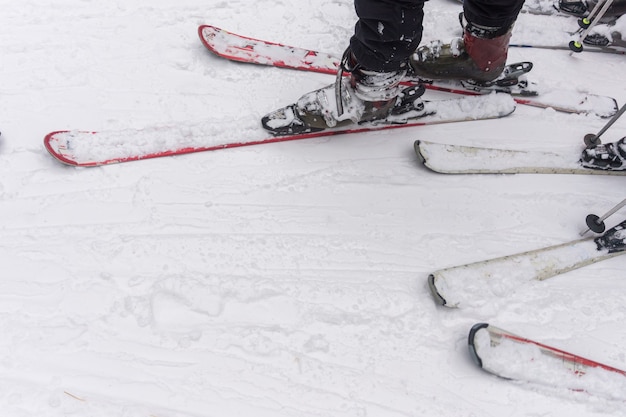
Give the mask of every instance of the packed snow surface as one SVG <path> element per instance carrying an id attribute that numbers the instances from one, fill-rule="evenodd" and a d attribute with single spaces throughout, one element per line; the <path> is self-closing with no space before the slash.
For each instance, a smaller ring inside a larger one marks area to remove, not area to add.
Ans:
<path id="1" fill-rule="evenodd" d="M 261 136 L 260 117 L 334 81 L 332 76 L 235 63 L 211 55 L 198 40 L 197 27 L 207 23 L 244 35 L 341 55 L 353 30 L 355 14 L 351 0 L 252 1 L 190 0 L 83 1 L 2 0 L 0 19 L 0 265 L 0 416 L 79 416 L 152 417 L 437 416 L 442 417 L 555 415 L 625 417 L 624 402 L 537 384 L 515 384 L 493 377 L 472 364 L 466 349 L 467 332 L 475 322 L 486 322 L 621 369 L 626 369 L 625 257 L 618 257 L 543 281 L 529 282 L 496 297 L 486 293 L 480 308 L 446 309 L 433 303 L 426 277 L 435 270 L 576 240 L 588 213 L 602 214 L 624 198 L 624 177 L 548 175 L 448 176 L 429 172 L 420 165 L 412 148 L 415 139 L 500 148 L 558 150 L 581 144 L 585 134 L 599 131 L 607 120 L 521 106 L 509 117 L 200 153 L 94 168 L 73 168 L 57 163 L 43 149 L 42 140 L 50 131 L 150 131 L 169 125 L 185 141 L 197 132 L 236 139 Z M 508 61 L 533 61 L 532 80 L 551 88 L 595 93 L 626 101 L 626 59 L 619 55 L 511 48 Z M 458 1 L 427 1 L 424 42 L 459 36 Z M 575 19 L 522 14 L 514 30 L 526 37 L 562 39 L 562 26 L 577 28 Z M 612 142 L 626 135 L 626 120 L 619 120 L 602 138 Z M 625 218 L 622 210 L 606 222 L 610 227 Z M 447 99 L 453 95 L 428 91 L 429 99 Z"/>

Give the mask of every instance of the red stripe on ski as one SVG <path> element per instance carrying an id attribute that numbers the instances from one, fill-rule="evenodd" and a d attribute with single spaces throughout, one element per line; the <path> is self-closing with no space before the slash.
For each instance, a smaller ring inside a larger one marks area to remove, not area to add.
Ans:
<path id="1" fill-rule="evenodd" d="M 533 340 L 507 333 L 498 333 L 498 335 L 516 342 L 529 344 L 537 346 L 545 352 L 549 352 L 560 358 L 572 363 L 592 368 L 597 368 L 612 372 L 626 376 L 626 371 L 603 364 L 590 359 L 585 358 L 544 344 Z M 575 373 L 580 374 L 584 374 L 583 370 L 575 370 Z"/>

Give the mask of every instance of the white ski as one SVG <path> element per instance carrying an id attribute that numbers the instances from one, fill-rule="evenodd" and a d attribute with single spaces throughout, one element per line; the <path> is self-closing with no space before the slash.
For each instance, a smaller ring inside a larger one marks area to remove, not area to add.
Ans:
<path id="1" fill-rule="evenodd" d="M 615 171 L 585 168 L 578 162 L 582 151 L 581 147 L 572 148 L 557 152 L 515 150 L 477 147 L 436 143 L 422 140 L 417 140 L 414 145 L 417 155 L 427 168 L 438 173 L 453 174 L 504 174 L 527 173 L 550 174 L 565 174 L 626 175 L 626 171 Z"/>
<path id="2" fill-rule="evenodd" d="M 439 270 L 429 275 L 428 280 L 429 286 L 434 297 L 438 303 L 447 307 L 465 307 L 478 298 L 482 300 L 491 297 L 498 297 L 512 292 L 523 283 L 535 280 L 542 280 L 597 262 L 622 254 L 624 250 L 618 251 L 603 248 L 599 249 L 595 238 L 579 240 L 545 248 L 454 267 Z"/>

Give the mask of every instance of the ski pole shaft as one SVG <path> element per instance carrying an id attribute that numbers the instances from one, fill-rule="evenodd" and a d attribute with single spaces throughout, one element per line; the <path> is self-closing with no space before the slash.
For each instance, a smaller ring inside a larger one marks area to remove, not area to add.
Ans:
<path id="1" fill-rule="evenodd" d="M 599 1 L 594 7 L 590 13 L 587 17 L 587 18 L 589 21 L 593 20 L 595 16 L 600 10 L 606 3 L 610 3 L 609 2 L 608 0 L 605 2 Z"/>
<path id="2" fill-rule="evenodd" d="M 626 112 L 626 104 L 624 104 L 619 110 L 607 123 L 596 135 L 589 135 L 585 138 L 585 142 L 590 146 L 594 146 L 599 144 L 599 140 L 601 136 Z"/>
<path id="3" fill-rule="evenodd" d="M 590 21 L 590 25 L 582 32 L 578 41 L 582 42 L 593 28 L 600 20 L 604 15 L 613 2 L 613 0 L 606 0 L 602 5 L 601 9 L 595 14 L 596 10 L 597 10 L 601 3 L 599 2 L 594 8 L 588 18 Z"/>
<path id="4" fill-rule="evenodd" d="M 626 206 L 626 200 L 625 198 L 622 202 L 618 203 L 615 207 L 610 210 L 603 216 L 599 219 L 602 221 L 606 220 L 609 217 L 614 214 L 620 209 L 625 206 Z"/>

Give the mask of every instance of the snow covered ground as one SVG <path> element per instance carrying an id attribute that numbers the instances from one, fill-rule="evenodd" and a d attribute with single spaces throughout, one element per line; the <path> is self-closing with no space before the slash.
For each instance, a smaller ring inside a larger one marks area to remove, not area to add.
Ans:
<path id="1" fill-rule="evenodd" d="M 425 280 L 433 270 L 577 239 L 588 213 L 602 214 L 624 198 L 624 177 L 541 175 L 493 176 L 449 176 L 433 174 L 420 166 L 411 147 L 416 139 L 518 149 L 566 149 L 581 145 L 584 134 L 598 131 L 606 121 L 590 116 L 569 115 L 520 105 L 509 118 L 252 147 L 83 169 L 62 166 L 46 154 L 41 142 L 47 132 L 66 129 L 106 130 L 194 124 L 215 121 L 214 135 L 243 136 L 258 132 L 260 116 L 332 81 L 329 76 L 232 63 L 210 55 L 197 38 L 197 26 L 208 23 L 245 35 L 341 54 L 356 20 L 351 0 L 183 0 L 87 1 L 0 0 L 0 266 L 0 416 L 114 416 L 118 417 L 265 416 L 541 416 L 626 416 L 625 402 L 497 379 L 478 369 L 467 355 L 466 336 L 472 324 L 481 321 L 626 370 L 626 288 L 624 256 L 523 287 L 474 309 L 451 310 L 435 306 Z M 509 61 L 533 60 L 533 78 L 549 86 L 612 95 L 621 105 L 626 99 L 626 58 L 616 55 L 512 48 Z M 458 35 L 458 2 L 433 0 L 427 3 L 424 41 Z M 559 38 L 561 24 L 577 27 L 573 18 L 521 15 L 515 33 L 529 35 L 523 28 L 540 27 Z M 626 135 L 626 120 L 621 120 L 604 137 L 608 142 Z M 624 219 L 623 211 L 607 222 L 611 226 Z M 433 99 L 450 96 L 428 92 Z"/>

